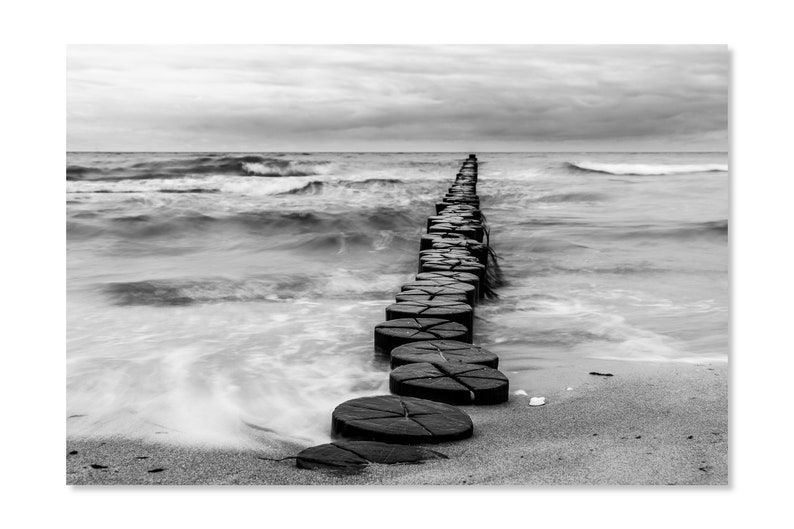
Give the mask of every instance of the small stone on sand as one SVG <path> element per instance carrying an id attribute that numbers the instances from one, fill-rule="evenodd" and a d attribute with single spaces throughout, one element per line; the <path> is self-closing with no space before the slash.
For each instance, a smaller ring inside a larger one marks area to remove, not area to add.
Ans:
<path id="1" fill-rule="evenodd" d="M 529 405 L 532 406 L 542 406 L 546 404 L 546 400 L 545 397 L 532 397 L 530 400 Z"/>

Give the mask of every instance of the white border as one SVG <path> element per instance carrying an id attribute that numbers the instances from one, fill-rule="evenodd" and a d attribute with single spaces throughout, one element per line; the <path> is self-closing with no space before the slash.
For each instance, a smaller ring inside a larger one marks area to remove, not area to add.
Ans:
<path id="1" fill-rule="evenodd" d="M 174 2 L 141 0 L 131 3 L 81 1 L 20 3 L 4 9 L 3 56 L 3 155 L 4 274 L 12 295 L 5 298 L 10 342 L 3 348 L 4 470 L 4 517 L 11 525 L 86 527 L 235 526 L 379 527 L 451 525 L 526 527 L 682 527 L 734 525 L 778 526 L 770 520 L 785 520 L 791 468 L 788 403 L 782 389 L 789 386 L 792 350 L 787 332 L 791 325 L 790 208 L 793 172 L 785 156 L 792 140 L 791 18 L 777 2 L 754 2 L 739 10 L 730 2 L 668 0 L 658 3 L 619 1 L 490 2 L 455 1 L 351 2 Z M 64 276 L 65 264 L 63 185 L 65 130 L 64 76 L 66 43 L 629 43 L 728 44 L 733 51 L 734 209 L 731 226 L 735 273 L 731 488 L 723 489 L 480 488 L 476 489 L 281 488 L 73 490 L 64 486 L 63 425 Z"/>

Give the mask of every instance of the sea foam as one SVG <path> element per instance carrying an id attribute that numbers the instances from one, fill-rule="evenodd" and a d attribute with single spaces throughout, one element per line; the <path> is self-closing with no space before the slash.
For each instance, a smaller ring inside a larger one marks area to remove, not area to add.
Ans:
<path id="1" fill-rule="evenodd" d="M 707 164 L 635 164 L 594 162 L 582 161 L 580 162 L 568 162 L 568 166 L 581 170 L 618 175 L 667 175 L 691 173 L 714 172 L 728 172 L 728 164 L 711 163 Z"/>

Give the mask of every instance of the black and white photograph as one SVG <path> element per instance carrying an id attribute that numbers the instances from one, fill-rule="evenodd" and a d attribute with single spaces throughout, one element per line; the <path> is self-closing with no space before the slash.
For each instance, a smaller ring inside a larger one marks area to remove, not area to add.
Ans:
<path id="1" fill-rule="evenodd" d="M 364 45 L 146 45 L 74 44 L 66 47 L 66 485 L 455 485 L 460 486 L 729 485 L 730 230 L 729 96 L 731 52 L 726 45 Z"/>
<path id="2" fill-rule="evenodd" d="M 356 0 L 266 0 L 10 3 L 3 12 L 2 60 L 4 338 L 2 379 L 3 526 L 93 529 L 291 527 L 307 528 L 682 529 L 786 526 L 788 479 L 794 474 L 789 431 L 791 256 L 790 127 L 794 122 L 791 20 L 783 2 L 576 0 L 549 2 L 410 0 L 391 4 Z"/>
<path id="3" fill-rule="evenodd" d="M 291 527 L 304 528 L 684 529 L 785 526 L 792 464 L 789 428 L 791 262 L 791 125 L 794 121 L 791 19 L 783 2 L 572 0 L 549 2 L 407 0 L 403 2 L 144 0 L 136 2 L 46 1 L 3 6 L 2 57 L 4 351 L 2 369 L 3 526 L 93 529 Z"/>

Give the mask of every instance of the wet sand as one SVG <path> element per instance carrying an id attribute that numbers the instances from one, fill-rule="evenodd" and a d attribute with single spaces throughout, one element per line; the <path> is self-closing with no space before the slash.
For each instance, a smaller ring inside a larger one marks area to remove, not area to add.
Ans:
<path id="1" fill-rule="evenodd" d="M 77 485 L 189 485 L 312 485 L 411 485 L 428 484 L 451 485 L 675 485 L 728 485 L 728 389 L 729 369 L 726 364 L 684 364 L 579 360 L 569 365 L 546 370 L 509 374 L 512 392 L 523 388 L 529 396 L 511 395 L 509 403 L 500 406 L 464 407 L 475 423 L 475 436 L 465 441 L 431 446 L 450 458 L 417 465 L 371 465 L 356 476 L 297 469 L 292 458 L 282 461 L 265 460 L 294 456 L 298 449 L 289 446 L 280 451 L 207 449 L 121 439 L 67 439 L 66 483 Z M 534 407 L 528 405 L 530 396 L 546 396 L 547 405 Z M 589 375 L 593 371 L 614 376 Z"/>

